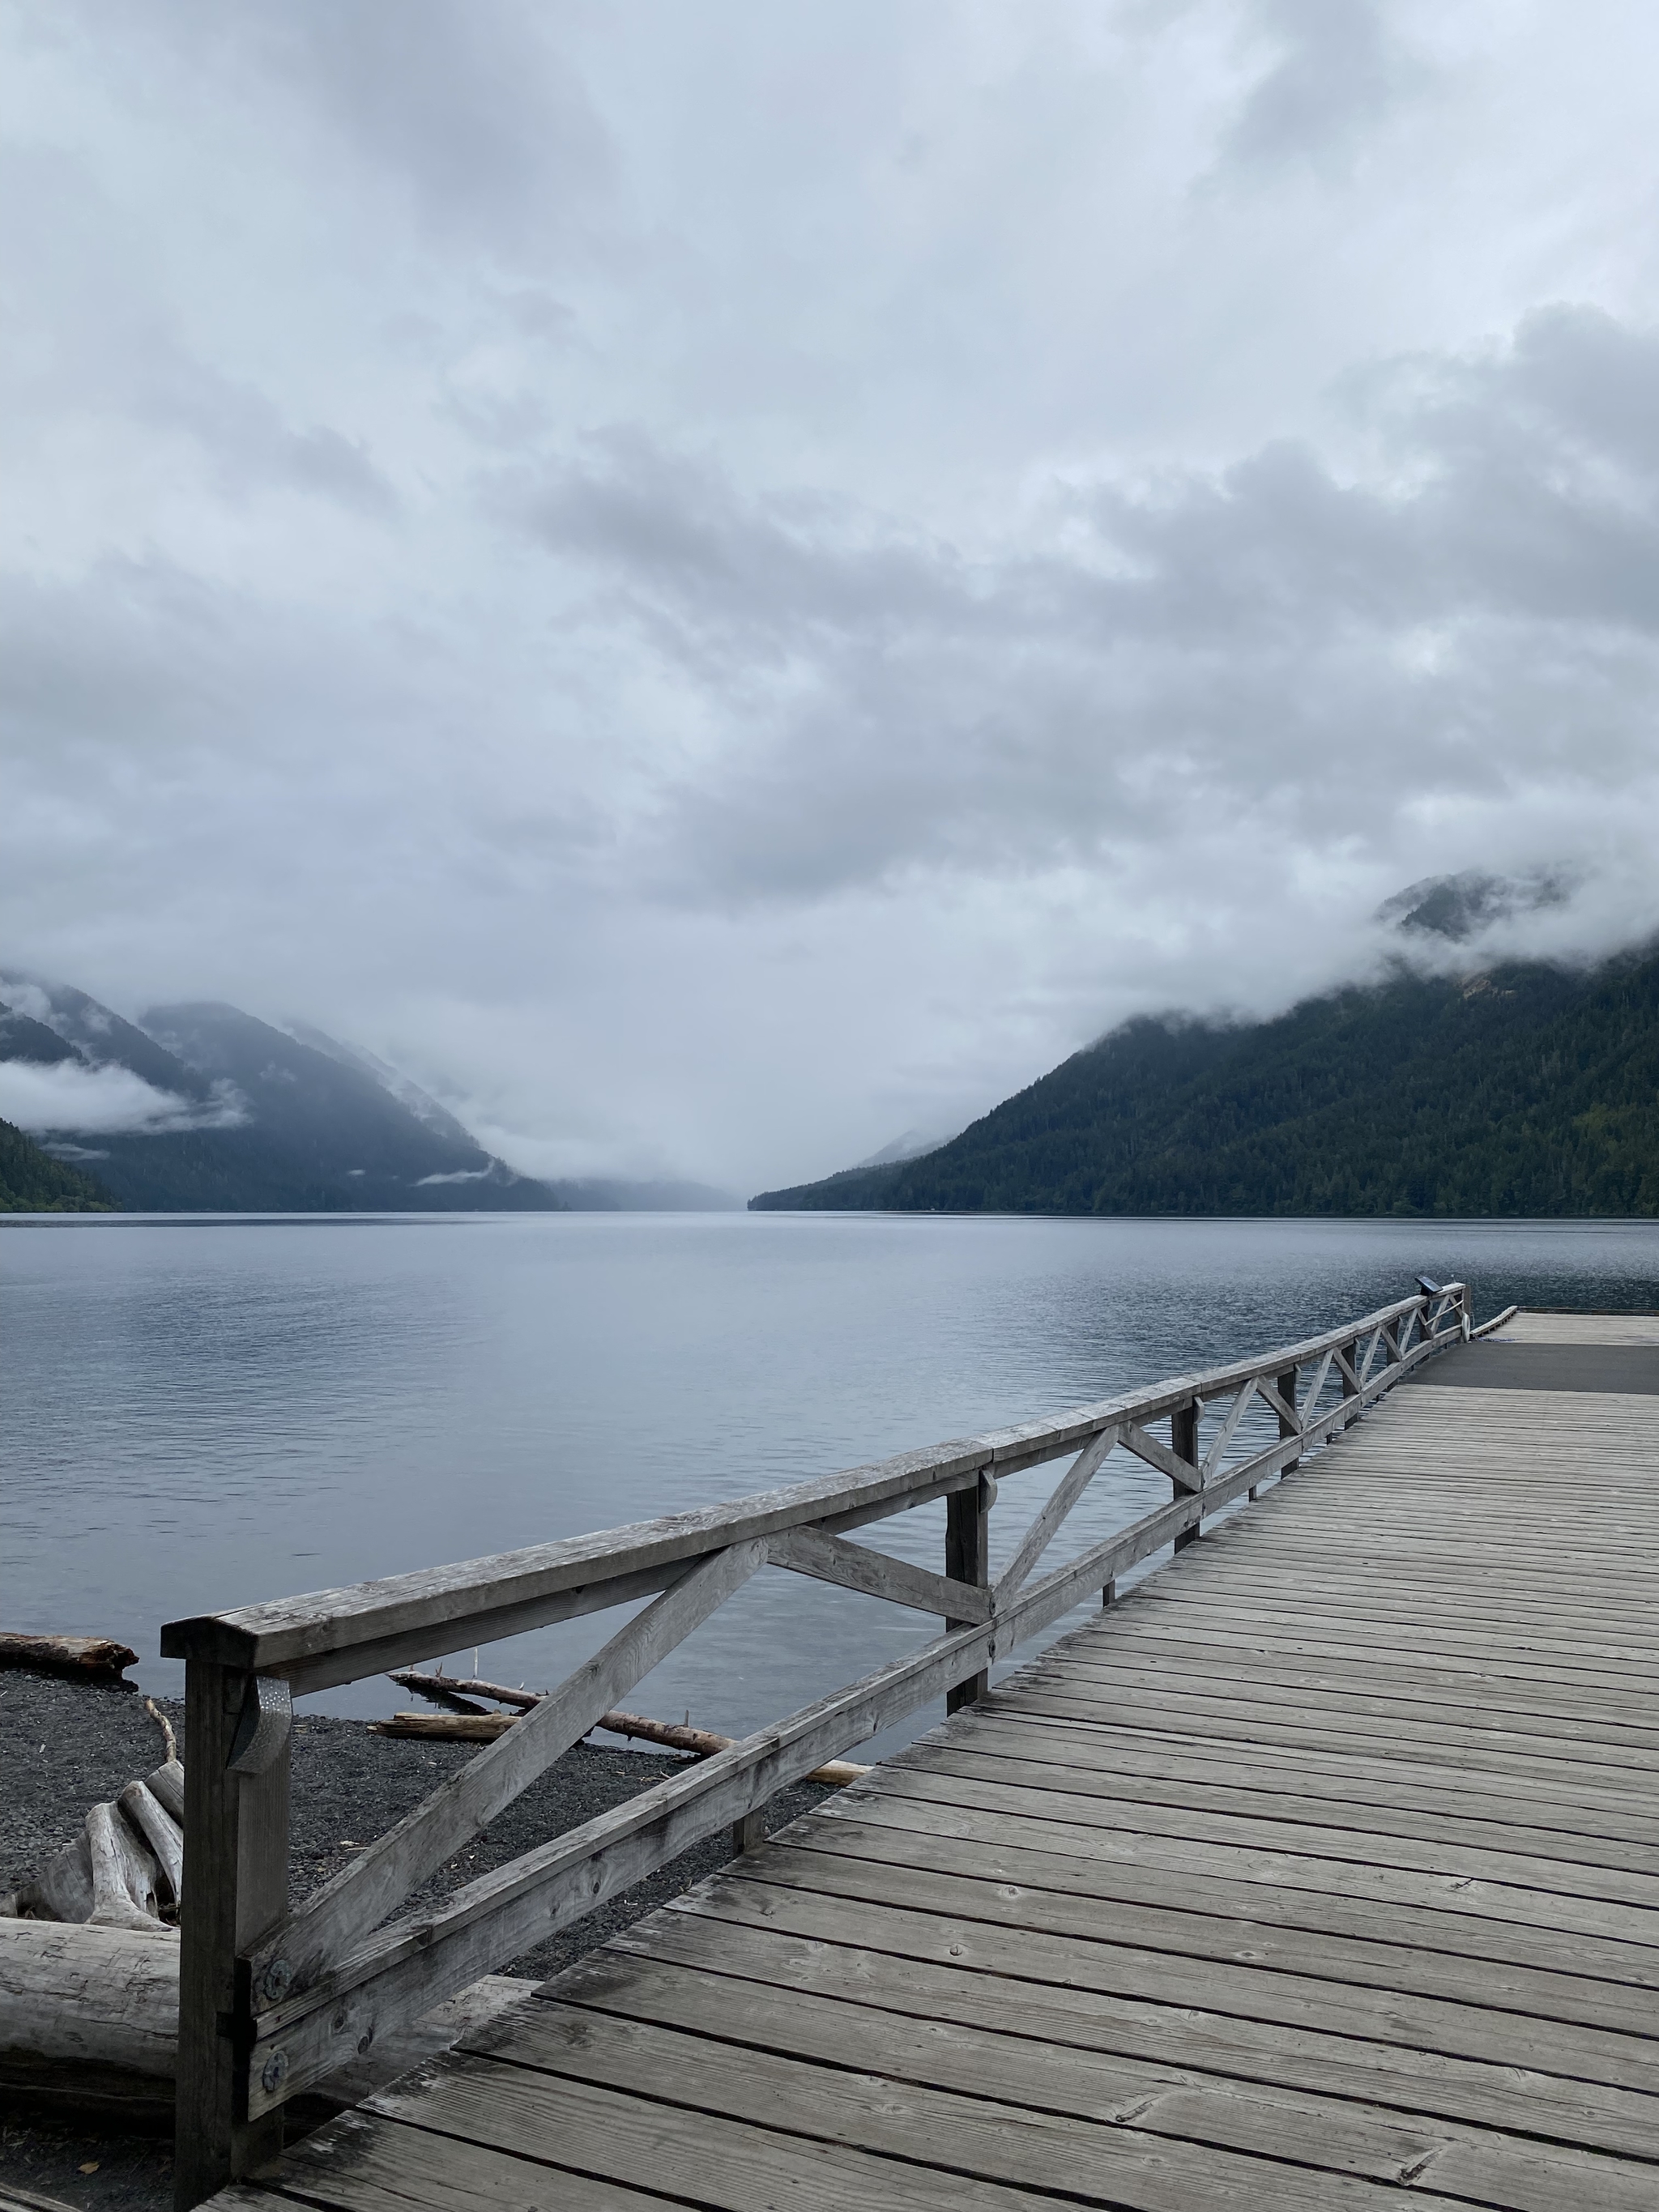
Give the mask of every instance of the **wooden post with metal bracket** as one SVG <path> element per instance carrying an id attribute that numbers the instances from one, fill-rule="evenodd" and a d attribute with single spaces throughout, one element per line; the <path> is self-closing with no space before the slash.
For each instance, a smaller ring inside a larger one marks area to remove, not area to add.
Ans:
<path id="1" fill-rule="evenodd" d="M 281 1923 L 288 1912 L 290 1703 L 285 1682 L 192 1657 L 186 1668 L 185 1811 L 188 1870 L 180 1908 L 179 2034 L 175 2099 L 175 2202 L 182 2211 L 274 2159 L 283 2148 L 282 2110 L 249 2122 L 245 2069 L 255 2040 L 247 1972 L 238 1956 Z"/>

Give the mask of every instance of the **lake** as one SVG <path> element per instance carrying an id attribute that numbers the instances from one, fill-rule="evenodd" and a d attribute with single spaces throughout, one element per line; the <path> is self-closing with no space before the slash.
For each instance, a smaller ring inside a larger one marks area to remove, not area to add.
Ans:
<path id="1" fill-rule="evenodd" d="M 1472 1283 L 1479 1319 L 1510 1302 L 1586 1308 L 1659 1309 L 1659 1223 L 1078 1220 L 774 1214 L 15 1218 L 0 1225 L 5 1454 L 3 1626 L 118 1636 L 140 1650 L 143 1685 L 176 1692 L 183 1669 L 155 1656 L 163 1620 L 477 1555 L 729 1498 L 1079 1403 L 1311 1334 L 1409 1293 L 1418 1272 Z M 770 1570 L 750 1584 L 628 1700 L 637 1709 L 742 1734 L 933 1633 L 922 1617 Z M 494 1678 L 546 1687 L 616 1628 L 614 1613 L 540 1632 L 479 1655 Z M 1074 1516 L 1058 1559 L 1168 1498 L 1167 1482 L 1116 1455 Z M 1007 1481 L 993 1519 L 994 1568 L 1058 1474 L 1054 1464 Z M 933 1566 L 942 1565 L 942 1505 L 878 1525 L 867 1539 Z M 316 1699 L 328 1711 L 374 1715 L 415 1701 L 380 1680 Z"/>

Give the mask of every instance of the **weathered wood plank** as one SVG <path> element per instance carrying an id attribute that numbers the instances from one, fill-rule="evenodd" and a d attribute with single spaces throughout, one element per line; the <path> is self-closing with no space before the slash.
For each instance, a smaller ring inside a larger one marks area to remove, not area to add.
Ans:
<path id="1" fill-rule="evenodd" d="M 1652 1754 L 1589 1739 L 1576 1745 L 1570 1735 L 1544 1735 L 1534 1730 L 1449 1725 L 1431 1728 L 1416 1716 L 1334 1706 L 1286 1693 L 1275 1698 L 1267 1684 L 1230 1699 L 1212 1684 L 1207 1695 L 1175 1681 L 1144 1684 L 1129 1676 L 1094 1695 L 1050 1671 L 1042 1679 L 996 1692 L 999 1709 L 1012 1715 L 1027 1711 L 1088 1722 L 1137 1720 L 1160 1732 L 1188 1732 L 1249 1743 L 1261 1731 L 1265 1741 L 1302 1742 L 1322 1740 L 1337 1750 L 1413 1745 L 1443 1757 L 1455 1752 L 1474 1765 L 1564 1776 L 1586 1762 L 1613 1777 L 1656 1771 Z"/>
<path id="2" fill-rule="evenodd" d="M 1401 1905 L 1427 1914 L 1442 1911 L 1565 1935 L 1613 1938 L 1659 1949 L 1659 1913 L 1490 1880 L 1326 1858 L 1311 1851 L 1170 1837 L 1159 1839 L 1158 1863 L 1207 1881 L 1220 1877 L 1269 1887 L 1329 1891 Z M 1059 1821 L 1034 1822 L 1020 1816 L 915 1795 L 895 1787 L 872 1794 L 860 1785 L 841 1806 L 825 1806 L 818 1815 L 827 1822 L 850 1816 L 854 1799 L 860 1823 L 1007 1848 L 1038 1847 L 1045 1853 L 1109 1863 L 1132 1861 L 1140 1855 L 1134 1832 L 1106 1830 Z"/>
<path id="3" fill-rule="evenodd" d="M 1279 1905 L 1206 1887 L 1200 1903 L 1168 1878 L 1126 1885 L 1137 1894 L 1113 1895 L 1114 1881 L 1072 1868 L 1073 1887 L 1020 1885 L 976 1875 L 966 1850 L 954 1865 L 948 1840 L 933 1839 L 925 1865 L 892 1857 L 890 1837 L 854 1837 L 845 1854 L 775 1842 L 744 1880 L 700 1886 L 665 1908 L 944 1964 L 974 1960 L 979 1939 L 961 1931 L 985 1926 L 1057 1939 L 1073 1969 L 1095 1957 L 1090 1944 L 1237 1964 L 1243 1958 L 1256 1970 L 1405 1994 L 1646 2037 L 1654 2002 L 1647 1988 L 1532 1964 L 1525 1941 L 1478 1923 L 1474 1936 L 1455 1930 L 1456 1949 L 1432 1948 L 1437 1926 L 1419 1943 L 1414 1921 L 1397 1910 L 1362 1905 L 1337 1916 L 1337 1929 L 1322 1927 L 1321 1899 L 1292 1893 Z M 854 1917 L 841 1918 L 842 1899 L 853 1905 Z M 1605 1958 L 1618 1962 L 1617 1946 L 1606 1945 Z M 1606 1959 L 1588 1954 L 1590 1968 Z"/>
<path id="4" fill-rule="evenodd" d="M 593 2014 L 576 2013 L 559 2039 L 560 2011 L 550 2001 L 538 2060 L 545 2071 L 478 2058 L 434 2068 L 426 2081 L 381 2094 L 373 2107 L 416 2120 L 420 2126 L 532 2154 L 557 2140 L 562 2159 L 628 2184 L 646 2181 L 666 2150 L 678 2185 L 710 2205 L 744 2209 L 817 2202 L 837 2206 L 976 2208 L 1052 2212 L 1053 2197 L 1022 2187 L 1035 2171 L 1077 2203 L 1118 2208 L 1168 2207 L 1183 2189 L 1192 2199 L 1267 2201 L 1288 2212 L 1369 2212 L 1375 2193 L 1367 2181 L 1146 2135 L 1131 2126 L 1093 2124 L 749 2051 L 635 2023 L 606 2037 Z M 919 2140 L 937 2143 L 949 2164 L 916 2161 Z M 650 2080 L 653 2102 L 629 2093 L 635 2081 Z M 1420 2201 L 1448 2208 L 1452 2201 L 1431 2196 Z M 825 2186 L 835 2176 L 838 2194 L 817 2195 Z"/>
<path id="5" fill-rule="evenodd" d="M 668 1911 L 644 1922 L 541 1991 L 541 2001 L 517 2012 L 503 2033 L 471 2042 L 519 2063 L 533 2063 L 552 2000 L 636 2020 L 661 2020 L 712 2036 L 941 2085 L 929 2048 L 951 2038 L 912 2038 L 896 2025 L 912 2015 L 1047 2045 L 1048 2092 L 1034 2083 L 1028 2101 L 1041 2110 L 1077 2110 L 1074 2049 L 1109 2062 L 1107 2119 L 1149 2097 L 1146 2069 L 1192 2068 L 1224 2091 L 1242 2084 L 1356 2099 L 1395 2127 L 1407 2115 L 1596 2146 L 1615 2130 L 1632 2146 L 1650 2146 L 1659 2118 L 1652 2095 L 1568 2072 L 1539 2073 L 1525 2060 L 1465 2053 L 1452 2027 L 1450 2047 L 1402 2032 L 1408 2002 L 1348 1989 L 1349 2011 L 1311 1996 L 1298 2015 L 1295 1984 L 1277 1990 L 1279 1977 L 1243 1968 L 1234 1977 L 1200 1962 L 1105 1952 L 1084 1957 L 1081 1979 L 1067 1971 L 1072 1946 L 1038 1945 L 1039 1973 L 1021 1962 L 1019 1937 L 959 1923 L 952 1955 L 933 1962 L 876 1949 L 848 1936 L 829 1942 Z M 1492 2014 L 1495 2049 L 1538 2043 L 1538 2027 L 1513 2015 Z M 766 2001 L 766 1988 L 837 2000 L 817 2007 Z M 1418 2006 L 1422 2027 L 1431 2030 L 1457 2008 Z M 1298 2153 L 1316 2166 L 1340 2164 L 1304 2145 Z M 982 2076 L 1006 2095 L 1001 2069 L 993 2063 Z M 1250 1989 L 1249 2010 L 1229 2002 L 1238 1987 Z M 1258 2012 L 1255 1998 L 1280 2001 L 1274 2014 Z M 1171 1978 L 1165 1994 L 1156 1990 L 1159 1967 Z M 1275 2154 L 1294 2154 L 1282 2136 Z"/>
<path id="6" fill-rule="evenodd" d="M 989 1626 L 950 1634 L 694 1768 L 666 1778 L 610 1812 L 468 1885 L 428 1915 L 396 1923 L 329 1967 L 313 1989 L 264 2014 L 247 2092 L 252 2110 L 321 2078 L 363 2040 L 417 2015 L 504 1961 L 517 1956 L 698 1840 L 762 1806 L 789 1783 L 977 1669 L 989 1654 Z M 270 2057 L 281 2053 L 277 2085 L 261 2086 Z"/>
<path id="7" fill-rule="evenodd" d="M 1659 1686 L 1639 1675 L 1607 1676 L 1591 1673 L 1565 1679 L 1543 1668 L 1520 1674 L 1501 1664 L 1446 1659 L 1412 1665 L 1370 1651 L 1344 1652 L 1340 1648 L 1245 1632 L 1231 1635 L 1173 1620 L 1152 1627 L 1132 1621 L 1116 1644 L 1077 1648 L 1067 1655 L 1066 1675 L 1079 1683 L 1119 1680 L 1127 1671 L 1152 1681 L 1169 1674 L 1190 1682 L 1246 1680 L 1254 1688 L 1309 1689 L 1342 1703 L 1381 1696 L 1391 1705 L 1425 1705 L 1449 1719 L 1481 1712 L 1503 1717 L 1504 1723 L 1581 1724 L 1587 1707 L 1596 1711 L 1610 1741 L 1638 1742 L 1650 1735 Z"/>
<path id="8" fill-rule="evenodd" d="M 1093 1732 L 1061 1731 L 1029 1722 L 1019 1728 L 953 1741 L 939 1736 L 894 1755 L 891 1765 L 942 1763 L 949 1771 L 1024 1782 L 1029 1786 L 1084 1791 L 1137 1802 L 1256 1810 L 1271 1818 L 1284 1811 L 1311 1822 L 1382 1826 L 1394 1833 L 1489 1843 L 1582 1863 L 1650 1870 L 1659 1865 L 1659 1819 L 1640 1812 L 1622 1818 L 1540 1805 L 1530 1793 L 1495 1796 L 1459 1784 L 1453 1769 L 1438 1783 L 1389 1778 L 1379 1763 L 1370 1780 L 1334 1771 L 1339 1761 L 1285 1765 L 1254 1754 L 1249 1761 L 1195 1758 L 1172 1741 L 1144 1750 L 1109 1737 L 1103 1743 L 1079 1741 Z"/>
<path id="9" fill-rule="evenodd" d="M 1640 1778 L 1601 1774 L 1595 1783 L 1579 1778 L 1582 1771 L 1557 1762 L 1531 1762 L 1525 1771 L 1512 1771 L 1503 1762 L 1472 1767 L 1460 1751 L 1447 1758 L 1425 1746 L 1419 1753 L 1392 1745 L 1358 1749 L 1317 1742 L 1253 1741 L 1247 1762 L 1241 1762 L 1237 1739 L 1097 1717 L 1085 1723 L 1031 1711 L 1014 1717 L 994 1707 L 981 1717 L 1001 1726 L 1021 1756 L 1088 1765 L 1130 1762 L 1125 1770 L 1204 1777 L 1220 1765 L 1231 1764 L 1239 1778 L 1259 1772 L 1264 1786 L 1297 1786 L 1296 1776 L 1358 1779 L 1413 1796 L 1417 1790 L 1456 1790 L 1467 1806 L 1479 1800 L 1509 1809 L 1492 1817 L 1514 1818 L 1519 1807 L 1534 1820 L 1572 1832 L 1646 1838 L 1656 1820 L 1652 1791 Z M 990 1756 L 995 1747 L 989 1737 L 975 1740 L 976 1747 Z"/>
<path id="10" fill-rule="evenodd" d="M 1073 2003 L 1046 2012 L 1044 1988 L 1022 1970 L 988 2008 L 966 1967 L 922 1976 L 920 1984 L 897 1960 L 838 1942 L 804 1943 L 716 1923 L 688 1937 L 684 1916 L 664 1913 L 638 1925 L 616 1950 L 596 1954 L 548 1988 L 562 2006 L 582 2006 L 761 2048 L 977 2096 L 992 2082 L 1001 2102 L 1113 2124 L 1129 2117 L 1141 2131 L 1292 2160 L 1311 2167 L 1389 2182 L 1433 2159 L 1438 2177 L 1490 2205 L 1528 2207 L 1650 2205 L 1634 2186 L 1607 2195 L 1607 2160 L 1528 2139 L 1519 2143 L 1435 2116 L 1402 2115 L 1356 2101 L 1198 2069 L 1196 2050 L 1179 2062 L 1148 2059 L 1139 2049 L 1099 2048 L 1100 2010 Z M 500 2055 L 533 2064 L 535 2056 L 517 2041 Z M 1135 2044 L 1133 2027 L 1122 2027 L 1115 2042 Z M 976 1931 L 961 1928 L 970 1950 Z"/>
<path id="11" fill-rule="evenodd" d="M 294 2203 L 331 2208 L 333 2212 L 660 2212 L 664 2203 L 684 2204 L 687 2199 L 654 2189 L 647 2194 L 588 2175 L 551 2168 L 548 2164 L 422 2130 L 379 2116 L 347 2112 L 289 2148 L 279 2172 L 258 2189 L 245 2187 L 216 2196 L 208 2212 L 276 2212 Z"/>
<path id="12" fill-rule="evenodd" d="M 1659 1942 L 1659 1871 L 1605 1868 L 1443 1836 L 1430 1842 L 1370 1826 L 1357 1809 L 1341 1823 L 1312 1823 L 1300 1808 L 1288 1808 L 1281 1818 L 1217 1805 L 1136 1802 L 1121 1796 L 1029 1785 L 1002 1771 L 991 1776 L 935 1754 L 924 1759 L 890 1761 L 879 1769 L 878 1796 L 914 1796 L 928 1803 L 998 1812 L 1029 1823 L 1062 1825 L 1097 1833 L 1173 1838 L 1358 1863 L 1368 1869 L 1395 1869 L 1513 1886 L 1530 1893 L 1625 1905 L 1650 1916 L 1649 1940 Z"/>
<path id="13" fill-rule="evenodd" d="M 1200 1470 L 1200 1483 L 1206 1483 L 1219 1471 L 1238 1428 L 1256 1395 L 1256 1378 L 1252 1376 L 1239 1390 L 1205 1455 Z"/>
<path id="14" fill-rule="evenodd" d="M 1468 1653 L 1503 1664 L 1530 1663 L 1555 1669 L 1557 1679 L 1579 1672 L 1614 1679 L 1659 1671 L 1659 1637 L 1649 1644 L 1628 1640 L 1646 1624 L 1632 1612 L 1627 1632 L 1613 1626 L 1607 1613 L 1559 1611 L 1541 1623 L 1538 1607 L 1547 1594 L 1511 1600 L 1489 1588 L 1484 1608 L 1461 1589 L 1440 1598 L 1423 1591 L 1390 1600 L 1379 1594 L 1366 1603 L 1364 1582 L 1342 1586 L 1322 1576 L 1316 1593 L 1258 1582 L 1229 1589 L 1225 1583 L 1188 1589 L 1180 1600 L 1155 1577 L 1126 1597 L 1127 1622 L 1156 1621 L 1173 1608 L 1184 1621 L 1224 1623 L 1274 1637 L 1288 1631 L 1305 1639 L 1323 1638 L 1334 1648 L 1353 1652 L 1372 1646 L 1385 1651 Z M 1582 1629 L 1564 1626 L 1576 1618 L 1584 1623 Z"/>

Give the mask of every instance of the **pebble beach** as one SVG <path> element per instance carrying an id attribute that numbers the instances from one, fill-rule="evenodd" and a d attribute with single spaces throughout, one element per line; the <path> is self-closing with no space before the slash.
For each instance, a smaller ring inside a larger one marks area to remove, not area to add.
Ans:
<path id="1" fill-rule="evenodd" d="M 136 1690 L 75 1682 L 21 1670 L 0 1674 L 0 1758 L 8 1784 L 0 1808 L 0 1892 L 15 1888 L 78 1832 L 88 1808 L 166 1758 L 164 1734 Z M 375 1735 L 362 1722 L 301 1714 L 294 1725 L 290 1875 L 296 1902 L 347 1864 L 354 1852 L 398 1819 L 477 1747 Z M 83 2212 L 171 2212 L 171 2147 L 165 2136 L 122 2136 L 37 2121 L 0 2098 L 0 2185 L 34 2191 Z M 686 1763 L 679 1755 L 647 1753 L 582 1742 L 576 1746 L 410 1900 L 411 1908 L 431 1902 L 488 1870 L 618 1804 Z M 542 1981 L 717 1869 L 731 1853 L 723 1831 L 501 1971 Z M 768 1830 L 775 1831 L 823 1800 L 824 1788 L 805 1784 L 781 1794 L 768 1810 Z M 180 1759 L 189 1759 L 182 1702 L 156 1700 L 177 1735 Z"/>

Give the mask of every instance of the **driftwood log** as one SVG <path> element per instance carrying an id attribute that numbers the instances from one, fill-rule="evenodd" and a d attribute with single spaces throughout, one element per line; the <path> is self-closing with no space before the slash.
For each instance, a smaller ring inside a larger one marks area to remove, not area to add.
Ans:
<path id="1" fill-rule="evenodd" d="M 26 1668 L 103 1681 L 118 1678 L 124 1669 L 136 1663 L 138 1655 L 131 1648 L 112 1638 L 37 1635 L 0 1631 L 0 1668 Z"/>
<path id="2" fill-rule="evenodd" d="M 155 1922 L 143 1928 L 0 1920 L 0 2099 L 21 2112 L 114 2118 L 141 2125 L 162 2124 L 171 2119 L 178 2045 L 179 1936 Z M 370 2051 L 330 2077 L 320 2094 L 330 2108 L 343 2109 L 532 1996 L 535 1985 L 527 1980 L 491 1974 L 403 2029 L 376 2039 Z"/>
<path id="3" fill-rule="evenodd" d="M 519 1713 L 489 1714 L 474 1711 L 437 1714 L 407 1711 L 394 1715 L 391 1720 L 368 1723 L 373 1731 L 386 1735 L 452 1741 L 491 1742 L 512 1726 Z M 737 1740 L 715 1732 L 610 1710 L 593 1724 L 599 1730 L 652 1743 L 703 1759 L 731 1747 Z M 539 1701 L 539 1693 L 468 1678 L 455 1678 L 409 1669 L 396 1671 L 389 1677 L 401 1686 L 464 1705 L 469 1697 L 486 1697 L 526 1711 Z M 843 1787 L 870 1771 L 867 1766 L 836 1759 L 815 1770 L 805 1778 L 814 1783 Z"/>
<path id="4" fill-rule="evenodd" d="M 76 2115 L 145 2127 L 171 2124 L 179 2040 L 179 1935 L 161 1916 L 176 1912 L 184 1884 L 184 1768 L 173 1757 L 89 1812 L 80 1836 L 50 1860 L 40 1875 L 0 1902 L 0 2104 L 26 2114 Z M 343 2109 L 534 1994 L 528 1980 L 487 1975 L 404 2028 L 375 2039 L 372 2050 L 330 2077 L 318 2100 L 331 2110 Z M 173 1731 L 157 1711 L 172 1750 Z"/>
<path id="5" fill-rule="evenodd" d="M 117 1801 L 94 1805 L 78 1837 L 52 1858 L 38 1876 L 0 1900 L 0 1919 L 20 1918 L 137 1929 L 150 1929 L 177 1911 L 183 1883 L 184 1770 L 171 1759 L 143 1778 L 128 1784 Z"/>

